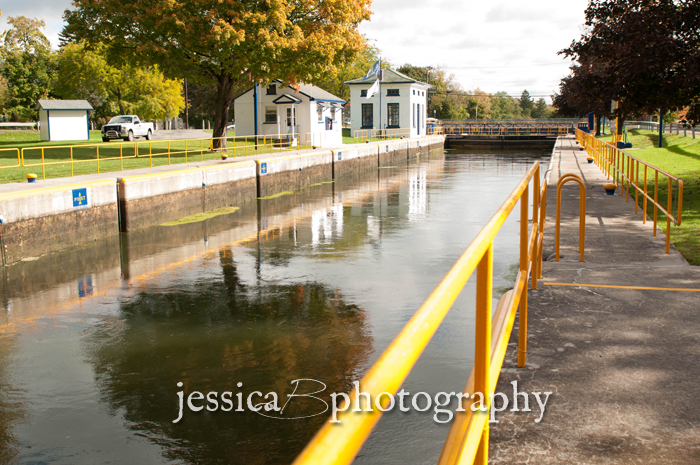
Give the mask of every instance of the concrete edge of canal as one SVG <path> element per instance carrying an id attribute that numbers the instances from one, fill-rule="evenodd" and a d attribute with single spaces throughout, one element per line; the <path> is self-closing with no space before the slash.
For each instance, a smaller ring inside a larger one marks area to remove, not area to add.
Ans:
<path id="1" fill-rule="evenodd" d="M 349 145 L 334 149 L 303 150 L 238 158 L 225 161 L 212 161 L 47 180 L 32 184 L 7 184 L 0 187 L 0 242 L 3 265 L 88 243 L 123 232 L 128 232 L 220 208 L 244 205 L 258 198 L 263 198 L 360 173 L 406 162 L 419 156 L 421 152 L 444 147 L 444 136 L 426 136 L 420 138 L 383 141 Z"/>

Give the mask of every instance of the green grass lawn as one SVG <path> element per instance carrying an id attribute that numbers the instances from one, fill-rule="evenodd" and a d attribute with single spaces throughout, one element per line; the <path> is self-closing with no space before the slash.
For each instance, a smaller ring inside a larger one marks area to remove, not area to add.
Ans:
<path id="1" fill-rule="evenodd" d="M 204 139 L 196 139 L 185 141 L 154 141 L 139 140 L 131 143 L 118 141 L 102 143 L 100 131 L 91 131 L 91 141 L 59 142 L 41 142 L 38 131 L 0 131 L 0 183 L 17 182 L 25 182 L 27 173 L 36 173 L 39 179 L 117 171 L 197 161 L 220 159 L 221 152 L 210 150 L 210 141 Z M 290 148 L 275 147 L 269 142 L 255 144 L 254 139 L 228 139 L 227 152 L 229 157 L 239 157 L 261 153 L 272 153 L 290 150 Z M 17 149 L 23 150 L 23 166 L 18 166 Z M 42 155 L 44 162 L 44 169 L 42 172 Z M 297 149 L 305 147 L 293 147 Z"/>
<path id="2" fill-rule="evenodd" d="M 693 139 L 690 134 L 685 138 L 682 131 L 679 135 L 664 133 L 663 148 L 655 147 L 658 143 L 658 134 L 652 131 L 640 130 L 631 130 L 628 134 L 628 142 L 633 143 L 633 149 L 626 150 L 630 155 L 659 168 L 683 180 L 683 205 L 681 226 L 671 226 L 671 240 L 688 262 L 694 265 L 700 265 L 700 137 Z M 660 180 L 659 187 L 659 198 L 665 206 L 668 198 L 666 183 Z M 659 224 L 665 231 L 665 217 L 660 215 Z M 609 142 L 610 136 L 600 138 Z M 650 183 L 650 189 L 653 193 L 653 183 Z"/>

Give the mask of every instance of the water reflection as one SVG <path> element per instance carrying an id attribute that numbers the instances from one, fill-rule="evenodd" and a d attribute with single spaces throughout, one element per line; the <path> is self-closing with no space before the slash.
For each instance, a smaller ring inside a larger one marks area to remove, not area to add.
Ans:
<path id="1" fill-rule="evenodd" d="M 235 255 L 231 249 L 221 249 L 218 256 L 223 279 L 198 281 L 187 287 L 170 287 L 139 294 L 121 307 L 122 325 L 102 328 L 85 340 L 89 363 L 93 365 L 102 399 L 114 413 L 121 412 L 130 429 L 144 435 L 163 448 L 166 458 L 191 463 L 283 463 L 296 455 L 325 419 L 325 415 L 299 420 L 272 420 L 250 412 L 186 412 L 181 422 L 173 424 L 177 416 L 176 382 L 183 382 L 185 392 L 243 392 L 246 397 L 251 391 L 276 392 L 282 397 L 293 390 L 290 381 L 300 378 L 318 379 L 326 384 L 328 393 L 349 391 L 352 381 L 358 378 L 372 349 L 372 340 L 363 310 L 345 300 L 340 291 L 316 282 L 303 282 L 279 285 L 262 282 L 250 286 L 240 279 Z"/>
<path id="2" fill-rule="evenodd" d="M 396 335 L 539 154 L 466 155 L 440 152 L 403 167 L 384 168 L 366 176 L 310 187 L 299 193 L 253 203 L 234 213 L 192 224 L 152 228 L 123 236 L 77 253 L 56 254 L 10 268 L 3 292 L 5 309 L 0 321 L 0 432 L 1 462 L 124 463 L 168 461 L 178 463 L 290 463 L 327 416 L 285 421 L 265 418 L 250 412 L 186 412 L 181 423 L 171 423 L 178 415 L 177 382 L 183 382 L 183 391 L 277 392 L 281 398 L 292 391 L 291 380 L 311 377 L 327 384 L 326 393 L 348 391 Z M 405 383 L 406 389 L 430 392 L 462 389 L 471 365 L 473 292 L 468 286 Z M 428 415 L 386 415 L 370 438 L 357 463 L 411 463 L 436 460 L 448 427 L 438 427 Z M 494 287 L 513 285 L 505 277 L 518 256 L 517 222 L 509 220 L 497 240 Z M 297 413 L 311 406 L 299 404 Z"/>

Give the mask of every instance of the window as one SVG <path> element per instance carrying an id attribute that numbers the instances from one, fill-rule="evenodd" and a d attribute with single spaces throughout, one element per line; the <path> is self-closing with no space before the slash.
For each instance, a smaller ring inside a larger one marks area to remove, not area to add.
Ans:
<path id="1" fill-rule="evenodd" d="M 399 96 L 399 89 L 388 89 L 387 92 L 387 96 Z"/>
<path id="2" fill-rule="evenodd" d="M 392 128 L 399 128 L 399 103 L 387 103 L 387 116 L 388 114 L 387 123 L 387 127 Z"/>
<path id="3" fill-rule="evenodd" d="M 323 122 L 323 106 L 319 103 L 317 106 L 318 122 Z"/>
<path id="4" fill-rule="evenodd" d="M 277 108 L 274 106 L 266 106 L 265 109 L 265 118 L 264 123 L 271 124 L 269 123 L 276 124 L 277 122 Z"/>
<path id="5" fill-rule="evenodd" d="M 423 96 L 425 96 L 425 92 L 424 91 L 420 94 Z"/>
<path id="6" fill-rule="evenodd" d="M 362 104 L 362 128 L 373 128 L 373 104 Z"/>
<path id="7" fill-rule="evenodd" d="M 412 119 L 412 127 L 415 128 L 416 128 L 416 116 L 417 112 L 416 107 L 416 103 L 413 103 Z M 414 92 L 415 94 L 415 89 Z"/>
<path id="8" fill-rule="evenodd" d="M 276 95 L 276 84 L 272 84 L 267 87 L 267 95 Z"/>
<path id="9" fill-rule="evenodd" d="M 367 95 L 367 90 L 361 90 L 361 94 L 360 97 L 366 97 Z"/>
<path id="10" fill-rule="evenodd" d="M 417 90 L 413 89 L 413 95 L 416 95 L 416 91 Z"/>

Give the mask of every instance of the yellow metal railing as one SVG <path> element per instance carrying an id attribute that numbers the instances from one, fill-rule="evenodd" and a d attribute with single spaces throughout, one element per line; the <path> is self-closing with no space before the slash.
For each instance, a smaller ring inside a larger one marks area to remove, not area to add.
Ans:
<path id="1" fill-rule="evenodd" d="M 21 149 L 4 149 L 18 151 L 18 165 L 0 166 L 1 169 L 22 167 L 26 168 L 41 167 L 41 178 L 46 180 L 47 168 L 70 166 L 70 175 L 61 173 L 64 176 L 74 176 L 76 165 L 92 164 L 95 168 L 95 172 L 116 171 L 116 166 L 111 165 L 107 170 L 103 169 L 106 162 L 119 162 L 119 171 L 124 170 L 124 161 L 136 159 L 148 159 L 148 167 L 152 167 L 154 158 L 167 158 L 167 164 L 187 163 L 195 160 L 204 161 L 206 153 L 211 160 L 211 154 L 239 157 L 274 151 L 290 150 L 297 147 L 298 134 L 280 134 L 274 135 L 225 137 L 198 139 L 182 139 L 86 144 L 75 145 L 26 147 Z M 127 169 L 146 167 L 145 161 L 143 166 L 133 166 Z"/>
<path id="2" fill-rule="evenodd" d="M 410 137 L 410 128 L 394 128 L 392 129 L 372 129 L 356 130 L 352 133 L 354 138 L 362 140 L 376 140 L 387 139 L 406 138 Z"/>
<path id="3" fill-rule="evenodd" d="M 426 134 L 429 135 L 443 135 L 444 133 L 444 127 L 442 126 L 428 126 L 426 129 Z"/>
<path id="4" fill-rule="evenodd" d="M 536 162 L 439 284 L 360 382 L 362 393 L 353 392 L 339 408 L 338 424 L 326 423 L 296 459 L 294 465 L 321 464 L 347 464 L 352 462 L 362 445 L 381 416 L 383 411 L 342 411 L 367 392 L 383 410 L 391 402 L 385 393 L 396 393 L 471 276 L 476 270 L 476 335 L 475 362 L 460 403 L 464 410 L 457 410 L 440 459 L 439 464 L 472 463 L 486 464 L 488 449 L 490 394 L 494 393 L 516 314 L 519 308 L 519 331 L 518 366 L 525 366 L 527 349 L 527 286 L 531 272 L 536 277 L 541 275 L 542 236 L 546 211 L 546 188 L 552 164 L 545 175 L 545 183 L 540 191 L 540 164 Z M 520 266 L 515 287 L 500 299 L 496 312 L 492 314 L 493 246 L 494 238 L 518 202 L 520 203 Z M 531 181 L 533 190 L 532 227 L 528 234 L 529 216 L 529 194 Z M 536 279 L 532 279 L 532 286 L 536 289 Z M 477 401 L 477 392 L 484 396 Z"/>
<path id="5" fill-rule="evenodd" d="M 579 210 L 579 245 L 580 261 L 584 263 L 585 231 L 586 201 L 586 188 L 583 181 L 580 176 L 572 173 L 568 173 L 560 177 L 557 183 L 557 200 L 556 209 L 555 232 L 555 261 L 559 262 L 560 237 L 561 203 L 561 193 L 562 187 L 566 182 L 574 181 L 579 184 L 580 207 Z"/>
<path id="6" fill-rule="evenodd" d="M 16 164 L 6 165 L 0 165 L 0 169 L 13 168 L 17 168 L 21 166 L 21 156 L 19 148 L 6 148 L 4 149 L 0 149 L 0 159 L 5 159 L 5 153 L 9 152 L 16 154 L 17 162 Z M 12 159 L 14 160 L 14 156 Z"/>
<path id="7" fill-rule="evenodd" d="M 516 127 L 473 126 L 445 126 L 443 133 L 446 135 L 497 135 L 501 136 L 512 135 L 535 135 L 562 136 L 568 134 L 569 127 L 532 127 L 528 126 Z"/>
<path id="8" fill-rule="evenodd" d="M 683 180 L 667 172 L 636 158 L 608 143 L 600 140 L 588 133 L 576 129 L 576 139 L 592 158 L 606 176 L 620 187 L 620 195 L 625 197 L 629 203 L 630 188 L 634 188 L 635 215 L 639 211 L 639 196 L 642 195 L 643 224 L 647 222 L 647 205 L 650 201 L 653 205 L 653 236 L 657 234 L 658 215 L 659 211 L 666 216 L 666 254 L 670 253 L 670 230 L 672 221 L 677 226 L 681 224 L 682 218 L 683 190 Z M 667 198 L 665 207 L 659 199 L 660 176 L 667 179 Z M 674 216 L 674 191 L 676 191 L 677 204 Z M 653 196 L 649 191 L 649 184 L 653 180 Z"/>

